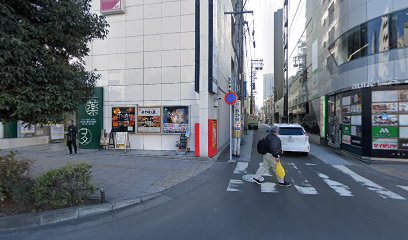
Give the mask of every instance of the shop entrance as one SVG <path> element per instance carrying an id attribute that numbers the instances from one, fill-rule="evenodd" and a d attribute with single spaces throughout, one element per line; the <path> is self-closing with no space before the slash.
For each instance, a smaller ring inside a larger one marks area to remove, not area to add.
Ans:
<path id="1" fill-rule="evenodd" d="M 340 95 L 335 95 L 329 96 L 328 101 L 328 140 L 328 145 L 336 148 L 340 148 L 341 140 L 341 130 L 340 126 L 341 122 L 341 95 L 339 94 Z"/>

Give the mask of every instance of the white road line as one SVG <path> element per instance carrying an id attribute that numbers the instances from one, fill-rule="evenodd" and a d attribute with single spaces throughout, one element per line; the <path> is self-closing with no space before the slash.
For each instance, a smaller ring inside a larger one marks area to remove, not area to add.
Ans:
<path id="1" fill-rule="evenodd" d="M 396 185 L 399 187 L 407 191 L 408 191 L 408 186 Z"/>
<path id="2" fill-rule="evenodd" d="M 275 183 L 269 182 L 265 182 L 261 184 L 261 192 L 266 193 L 277 193 L 278 191 L 276 187 L 277 184 Z"/>
<path id="3" fill-rule="evenodd" d="M 336 181 L 330 179 L 327 175 L 320 173 L 318 173 L 318 176 L 331 188 L 335 191 L 341 196 L 345 196 L 349 197 L 353 196 L 353 195 L 348 186 Z"/>
<path id="4" fill-rule="evenodd" d="M 304 179 L 299 183 L 297 183 L 292 177 L 291 179 L 295 187 L 299 193 L 309 195 L 314 195 L 318 194 L 317 190 L 306 180 L 301 172 L 294 163 L 290 163 L 285 165 L 289 166 L 297 171 L 298 175 Z"/>
<path id="5" fill-rule="evenodd" d="M 227 189 L 227 191 L 236 192 L 237 192 L 241 191 L 240 186 L 241 184 L 242 186 L 243 182 L 242 180 L 230 179 Z"/>
<path id="6" fill-rule="evenodd" d="M 317 164 L 311 163 L 304 163 L 308 166 L 315 166 Z"/>
<path id="7" fill-rule="evenodd" d="M 335 168 L 348 175 L 356 181 L 367 187 L 368 189 L 377 193 L 384 199 L 388 198 L 401 200 L 405 200 L 405 198 L 395 193 L 388 190 L 377 184 L 366 178 L 359 175 L 343 165 L 334 165 Z"/>
<path id="8" fill-rule="evenodd" d="M 245 174 L 246 172 L 246 170 L 248 166 L 248 162 L 238 162 L 234 171 L 234 174 Z"/>

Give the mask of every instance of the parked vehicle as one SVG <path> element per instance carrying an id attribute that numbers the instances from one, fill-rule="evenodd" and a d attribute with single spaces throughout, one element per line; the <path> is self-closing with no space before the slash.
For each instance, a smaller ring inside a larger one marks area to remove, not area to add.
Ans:
<path id="1" fill-rule="evenodd" d="M 248 129 L 258 129 L 258 125 L 259 119 L 255 116 L 250 115 L 248 118 Z"/>
<path id="2" fill-rule="evenodd" d="M 278 136 L 281 140 L 282 144 L 282 150 L 285 152 L 300 152 L 306 155 L 310 152 L 310 147 L 309 138 L 306 133 L 306 132 L 302 126 L 298 124 L 276 124 L 279 128 L 279 132 Z"/>

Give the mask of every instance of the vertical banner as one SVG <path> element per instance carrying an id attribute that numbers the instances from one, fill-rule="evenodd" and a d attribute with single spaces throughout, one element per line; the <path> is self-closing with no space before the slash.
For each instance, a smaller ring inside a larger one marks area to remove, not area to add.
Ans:
<path id="1" fill-rule="evenodd" d="M 213 157 L 217 154 L 218 148 L 218 131 L 217 120 L 210 120 L 212 119 L 208 120 L 208 155 L 211 159 Z"/>
<path id="2" fill-rule="evenodd" d="M 241 101 L 239 100 L 238 99 L 234 105 L 234 128 L 233 137 L 236 138 L 240 138 L 241 136 Z"/>
<path id="3" fill-rule="evenodd" d="M 79 107 L 78 112 L 79 123 L 78 128 L 78 136 L 79 144 L 80 148 L 85 149 L 98 149 L 100 146 L 100 139 L 101 131 L 103 123 L 103 87 L 96 87 L 94 90 L 94 95 L 89 98 L 87 102 Z"/>
<path id="4" fill-rule="evenodd" d="M 323 138 L 325 138 L 326 132 L 326 96 L 322 96 L 321 98 L 320 96 L 320 136 Z"/>

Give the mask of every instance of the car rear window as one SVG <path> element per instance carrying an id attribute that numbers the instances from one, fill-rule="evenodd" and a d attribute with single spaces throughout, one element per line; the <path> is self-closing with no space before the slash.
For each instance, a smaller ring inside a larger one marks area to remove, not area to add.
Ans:
<path id="1" fill-rule="evenodd" d="M 304 132 L 302 128 L 296 127 L 280 127 L 279 130 L 279 134 L 282 135 L 304 135 Z"/>

